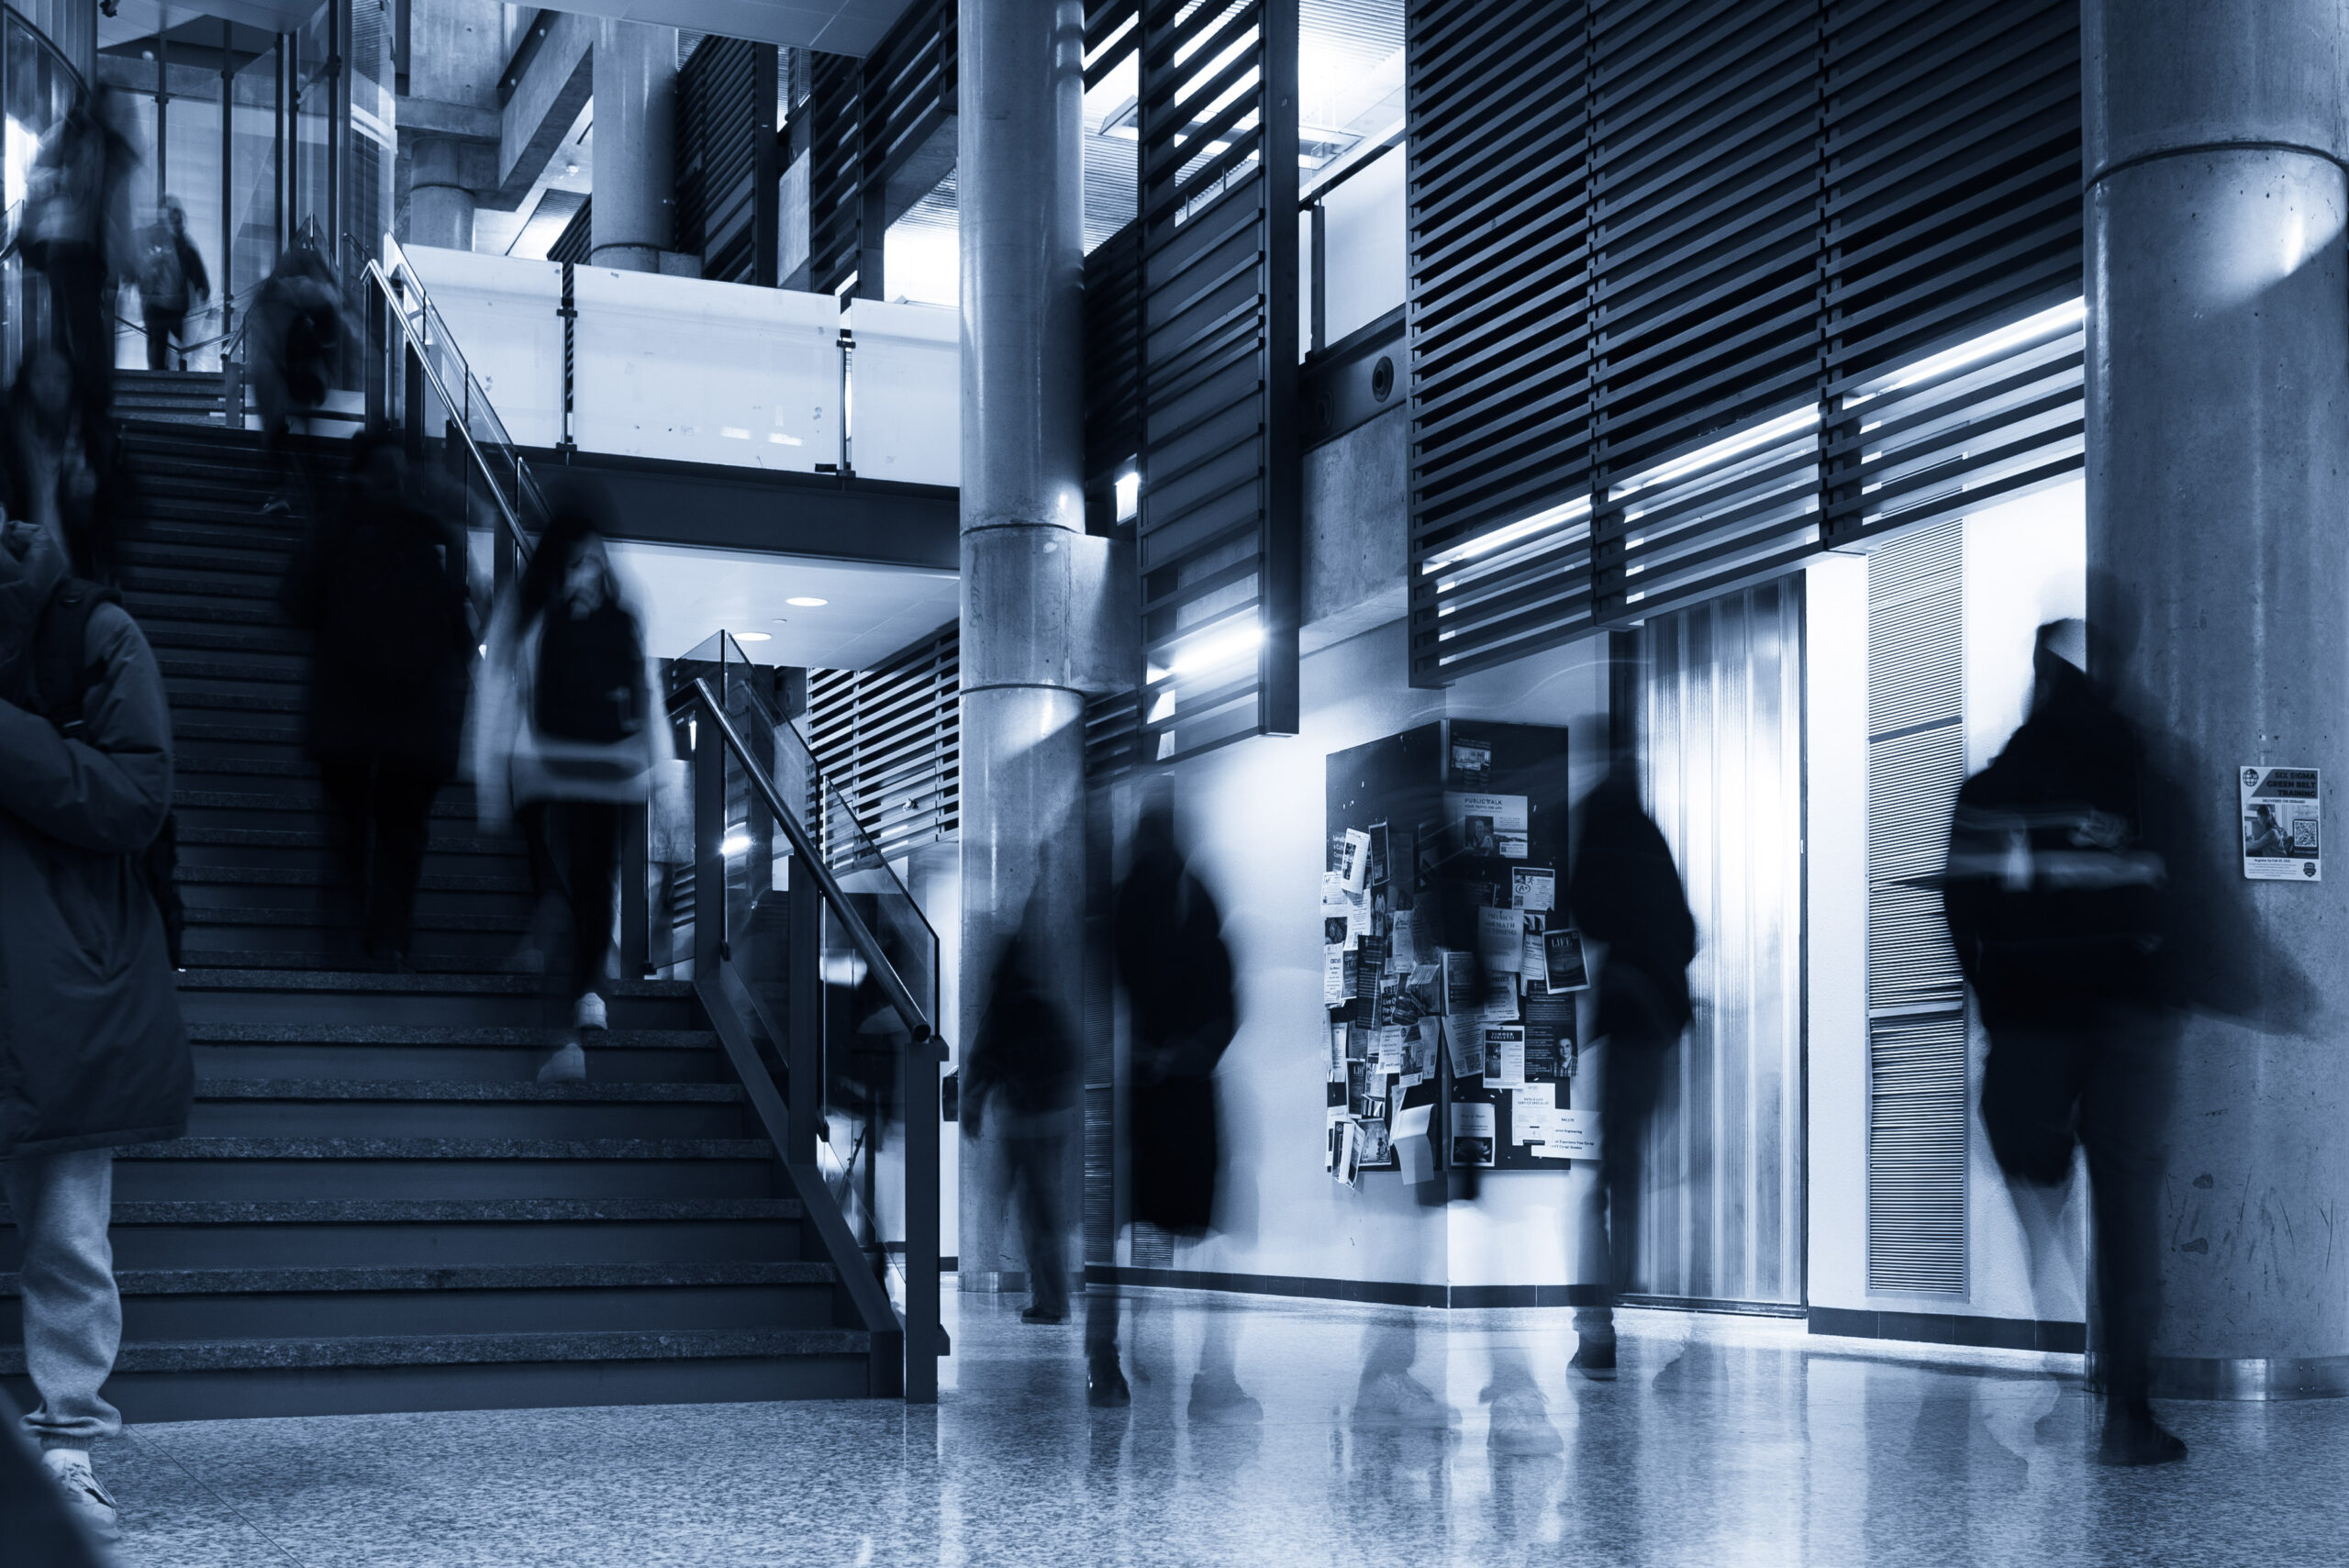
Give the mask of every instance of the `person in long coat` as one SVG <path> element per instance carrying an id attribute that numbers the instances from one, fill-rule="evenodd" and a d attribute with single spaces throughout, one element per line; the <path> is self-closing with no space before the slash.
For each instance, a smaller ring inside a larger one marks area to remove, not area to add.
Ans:
<path id="1" fill-rule="evenodd" d="M 114 1149 L 183 1135 L 192 1104 L 193 1073 L 162 917 L 139 862 L 164 823 L 172 796 L 173 730 L 158 664 L 135 622 L 115 604 L 97 604 L 85 624 L 81 718 L 69 738 L 48 715 L 56 710 L 38 676 L 39 631 L 68 573 L 54 535 L 18 518 L 0 526 L 0 1176 L 25 1247 L 19 1279 L 28 1371 L 40 1401 L 25 1421 L 72 1509 L 104 1538 L 115 1531 L 115 1507 L 90 1471 L 90 1443 L 120 1432 L 120 1414 L 100 1396 L 118 1348 L 122 1323 L 109 1238 Z"/>

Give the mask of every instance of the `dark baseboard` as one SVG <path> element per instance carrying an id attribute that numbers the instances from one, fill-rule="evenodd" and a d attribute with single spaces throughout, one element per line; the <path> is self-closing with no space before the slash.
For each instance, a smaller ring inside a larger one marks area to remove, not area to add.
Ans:
<path id="1" fill-rule="evenodd" d="M 1597 1304 L 1598 1287 L 1574 1284 L 1455 1286 L 1313 1277 L 1249 1274 L 1174 1269 L 1088 1264 L 1085 1270 L 1086 1282 L 1260 1295 L 1368 1304 L 1446 1308 L 1471 1308 L 1506 1307 L 1571 1307 Z"/>
<path id="2" fill-rule="evenodd" d="M 1809 1312 L 1809 1330 L 1811 1334 L 1912 1342 L 2077 1354 L 2086 1350 L 2086 1325 L 2081 1322 L 2049 1321 L 1943 1314 L 1832 1308 L 1813 1306 Z"/>

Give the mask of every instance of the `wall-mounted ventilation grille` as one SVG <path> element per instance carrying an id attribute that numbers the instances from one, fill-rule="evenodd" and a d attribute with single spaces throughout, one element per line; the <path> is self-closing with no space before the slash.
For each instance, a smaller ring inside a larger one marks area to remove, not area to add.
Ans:
<path id="1" fill-rule="evenodd" d="M 885 858 L 959 830 L 959 628 L 951 625 L 867 671 L 814 671 L 810 676 L 810 745 L 826 779 Z"/>
<path id="2" fill-rule="evenodd" d="M 1139 11 L 1140 257 L 1140 568 L 1145 756 L 1163 762 L 1259 733 L 1293 734 L 1297 729 L 1301 481 L 1297 442 L 1297 0 L 1141 0 Z"/>
<path id="3" fill-rule="evenodd" d="M 1966 1011 L 1962 978 L 1946 929 L 1938 882 L 1944 864 L 1948 824 L 1965 773 L 1962 521 L 1905 533 L 1871 556 L 1869 627 L 1868 932 L 1869 1110 L 1867 1174 L 1869 1288 L 1961 1296 L 1967 1290 L 1966 1166 L 1969 1118 Z"/>

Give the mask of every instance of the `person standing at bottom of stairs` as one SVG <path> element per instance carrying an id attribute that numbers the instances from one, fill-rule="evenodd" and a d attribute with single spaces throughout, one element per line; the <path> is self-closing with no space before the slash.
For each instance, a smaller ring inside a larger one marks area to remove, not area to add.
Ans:
<path id="1" fill-rule="evenodd" d="M 122 1318 L 109 1238 L 114 1148 L 182 1137 L 191 1110 L 194 1070 L 170 962 L 166 928 L 140 862 L 162 827 L 172 796 L 171 718 L 157 663 L 136 623 L 113 602 L 70 594 L 64 556 L 48 531 L 17 519 L 0 526 L 0 1168 L 10 1214 L 24 1241 L 20 1280 L 26 1363 L 39 1402 L 25 1421 L 74 1512 L 103 1540 L 117 1534 L 116 1504 L 92 1474 L 90 1444 L 120 1432 L 120 1414 L 100 1396 L 119 1348 Z"/>
<path id="2" fill-rule="evenodd" d="M 674 754 L 669 726 L 656 707 L 640 617 L 628 603 L 609 561 L 602 496 L 576 484 L 551 498 L 551 517 L 519 582 L 493 615 L 475 698 L 473 758 L 484 828 L 497 831 L 517 818 L 529 850 L 534 891 L 543 910 L 552 894 L 568 905 L 573 936 L 569 977 L 573 1031 L 539 1072 L 540 1082 L 576 1082 L 585 1078 L 585 1051 L 607 1028 L 604 987 L 612 949 L 622 810 L 647 803 L 656 769 Z"/>

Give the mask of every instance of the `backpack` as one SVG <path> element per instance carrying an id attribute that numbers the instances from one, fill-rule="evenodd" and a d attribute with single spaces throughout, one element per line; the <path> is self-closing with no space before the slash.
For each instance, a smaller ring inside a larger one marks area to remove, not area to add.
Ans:
<path id="1" fill-rule="evenodd" d="M 461 613 L 440 545 L 420 517 L 377 504 L 353 508 L 332 557 L 323 566 L 318 606 L 320 629 L 329 631 L 349 667 L 372 696 L 386 700 L 417 691 L 424 678 L 445 663 L 459 643 L 456 627 Z"/>
<path id="2" fill-rule="evenodd" d="M 607 598 L 585 617 L 573 618 L 561 604 L 551 605 L 542 619 L 532 718 L 539 732 L 560 740 L 599 745 L 613 745 L 635 735 L 643 728 L 643 716 L 637 711 L 640 688 L 643 680 L 643 651 L 635 618 L 624 607 Z"/>
<path id="3" fill-rule="evenodd" d="M 34 648 L 35 688 L 45 716 L 65 740 L 81 740 L 86 697 L 104 677 L 104 667 L 84 662 L 88 621 L 100 605 L 122 602 L 116 589 L 77 579 L 67 579 L 52 595 L 36 634 Z M 170 962 L 174 970 L 183 969 L 185 906 L 176 886 L 176 815 L 167 813 L 154 840 L 133 859 L 162 919 Z"/>
<path id="4" fill-rule="evenodd" d="M 161 225 L 148 233 L 139 262 L 139 289 L 143 300 L 167 304 L 186 302 L 187 287 L 176 238 Z"/>

